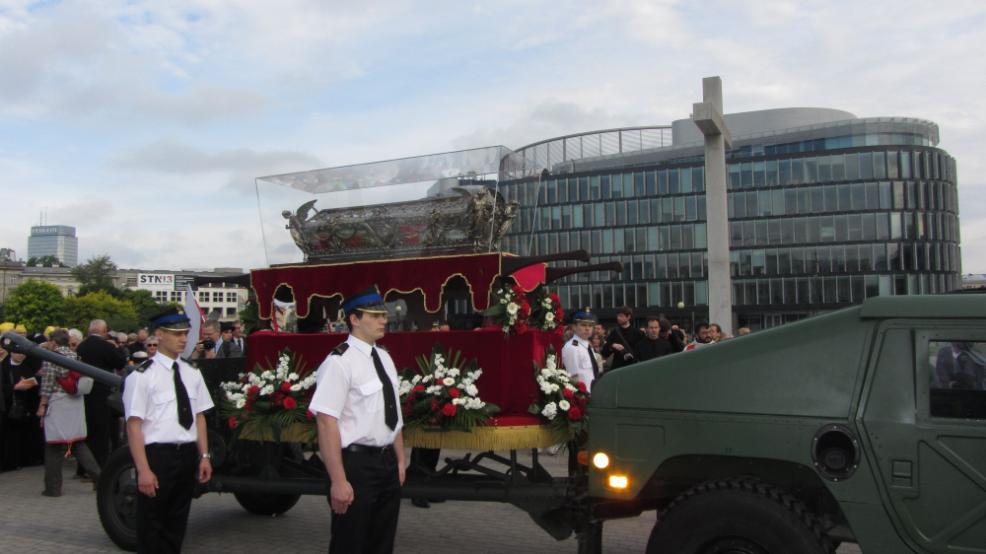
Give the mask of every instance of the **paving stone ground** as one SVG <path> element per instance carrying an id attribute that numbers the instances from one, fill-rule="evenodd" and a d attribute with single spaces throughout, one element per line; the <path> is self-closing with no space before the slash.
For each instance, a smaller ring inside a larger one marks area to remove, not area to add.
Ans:
<path id="1" fill-rule="evenodd" d="M 51 498 L 41 496 L 44 469 L 36 467 L 0 473 L 0 547 L 3 552 L 62 553 L 120 552 L 104 533 L 98 519 L 92 487 L 72 478 L 74 464 L 66 464 L 63 497 Z M 558 553 L 573 554 L 577 551 L 575 539 L 556 541 L 535 525 L 523 511 L 505 504 L 480 502 L 448 502 L 432 505 L 431 509 L 418 509 L 404 499 L 401 509 L 396 551 L 401 554 L 470 553 Z M 305 496 L 292 510 L 277 518 L 257 516 L 245 512 L 231 495 L 208 494 L 194 501 L 184 552 L 193 553 L 235 552 L 239 554 L 281 552 L 302 553 L 327 552 L 330 511 L 325 498 Z M 638 517 L 607 522 L 604 531 L 604 553 L 609 554 L 642 554 L 655 517 L 652 511 Z M 562 474 L 564 456 L 542 458 L 544 465 L 554 474 Z M 853 545 L 843 545 L 838 554 L 859 554 L 860 550 Z"/>

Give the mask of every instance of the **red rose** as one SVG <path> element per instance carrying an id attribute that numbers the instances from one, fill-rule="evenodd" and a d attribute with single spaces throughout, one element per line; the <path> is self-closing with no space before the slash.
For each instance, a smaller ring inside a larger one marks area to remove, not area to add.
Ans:
<path id="1" fill-rule="evenodd" d="M 423 392 L 425 391 L 425 387 L 420 384 L 413 386 L 412 391 L 414 393 L 418 393 Z"/>
<path id="2" fill-rule="evenodd" d="M 530 304 L 525 299 L 520 306 L 520 317 L 525 318 L 529 316 L 531 308 Z"/>
<path id="3" fill-rule="evenodd" d="M 560 298 L 558 294 L 553 292 L 549 294 L 549 298 L 553 301 L 552 302 L 557 304 L 560 303 Z"/>
<path id="4" fill-rule="evenodd" d="M 284 397 L 283 393 L 277 392 L 272 395 L 271 396 L 271 401 L 274 406 L 280 406 L 282 402 Z"/>
<path id="5" fill-rule="evenodd" d="M 289 397 L 284 398 L 283 403 L 284 408 L 288 410 L 292 410 L 297 408 L 297 401 L 293 397 L 287 396 Z"/>
<path id="6" fill-rule="evenodd" d="M 286 393 L 291 391 L 290 390 L 292 385 L 288 382 L 284 382 L 281 386 L 280 389 L 281 391 Z"/>
<path id="7" fill-rule="evenodd" d="M 515 330 L 517 334 L 521 334 L 527 332 L 528 328 L 527 324 L 522 321 L 518 321 L 515 325 Z"/>
<path id="8" fill-rule="evenodd" d="M 565 399 L 569 399 L 570 400 L 573 398 L 574 394 L 570 389 L 566 388 L 564 389 L 563 390 L 563 395 Z"/>
<path id="9" fill-rule="evenodd" d="M 254 385 L 250 387 L 249 387 L 247 391 L 248 396 L 254 396 L 258 394 L 260 390 L 258 386 Z"/>
<path id="10" fill-rule="evenodd" d="M 577 421 L 581 419 L 582 415 L 582 411 L 579 407 L 575 406 L 571 406 L 568 411 L 568 416 L 569 420 L 573 421 Z"/>
<path id="11" fill-rule="evenodd" d="M 452 417 L 456 415 L 457 408 L 454 404 L 448 403 L 442 407 L 442 414 L 447 417 Z"/>
<path id="12" fill-rule="evenodd" d="M 460 390 L 456 387 L 449 387 L 448 389 L 448 393 L 451 398 L 458 398 L 460 395 Z"/>
<path id="13" fill-rule="evenodd" d="M 437 399 L 432 399 L 431 402 L 431 411 L 433 412 L 438 411 L 439 407 L 439 403 Z"/>
<path id="14" fill-rule="evenodd" d="M 310 410 L 306 410 L 306 415 L 305 413 L 306 419 L 310 420 L 314 418 L 314 414 Z"/>
<path id="15" fill-rule="evenodd" d="M 586 392 L 587 388 L 584 382 L 578 382 L 576 386 L 577 386 L 578 390 L 582 392 Z"/>
<path id="16" fill-rule="evenodd" d="M 235 416 L 230 416 L 228 420 L 228 424 L 230 429 L 235 429 L 237 425 L 237 421 Z"/>

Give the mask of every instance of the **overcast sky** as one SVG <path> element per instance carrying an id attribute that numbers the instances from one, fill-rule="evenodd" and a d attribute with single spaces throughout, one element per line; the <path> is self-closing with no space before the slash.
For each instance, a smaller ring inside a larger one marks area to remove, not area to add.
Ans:
<path id="1" fill-rule="evenodd" d="M 986 4 L 980 0 L 856 2 L 759 0 L 748 2 L 625 1 L 353 2 L 262 0 L 31 2 L 0 0 L 0 181 L 3 190 L 0 243 L 26 258 L 29 229 L 46 209 L 48 223 L 77 226 L 81 260 L 107 253 L 121 267 L 160 268 L 263 267 L 267 262 L 260 230 L 255 176 L 499 144 L 515 147 L 561 134 L 628 125 L 666 124 L 688 116 L 692 103 L 701 100 L 701 77 L 721 75 L 727 112 L 806 106 L 844 109 L 861 117 L 902 116 L 930 119 L 940 125 L 942 147 L 958 159 L 964 273 L 986 273 L 986 70 Z M 294 199 L 264 190 L 265 213 L 298 207 Z"/>

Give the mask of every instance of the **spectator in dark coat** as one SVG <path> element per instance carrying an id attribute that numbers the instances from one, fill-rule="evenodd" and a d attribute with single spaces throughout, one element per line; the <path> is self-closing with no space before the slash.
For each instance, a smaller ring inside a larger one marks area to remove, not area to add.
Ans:
<path id="1" fill-rule="evenodd" d="M 86 440 L 87 445 L 101 467 L 106 463 L 111 445 L 111 433 L 118 431 L 116 426 L 119 416 L 113 413 L 106 401 L 111 391 L 108 386 L 97 381 L 94 385 L 92 391 L 86 398 L 85 407 L 88 436 Z M 88 336 L 79 345 L 76 352 L 82 362 L 112 372 L 118 372 L 127 365 L 128 357 L 117 345 L 108 339 L 108 328 L 105 321 L 97 319 L 90 323 Z"/>
<path id="2" fill-rule="evenodd" d="M 662 325 L 661 319 L 657 317 L 648 317 L 647 322 L 646 333 L 638 342 L 634 344 L 634 349 L 640 361 L 652 359 L 667 355 L 675 352 L 672 346 L 671 340 L 669 336 L 670 326 L 670 322 L 666 326 Z"/>
<path id="3" fill-rule="evenodd" d="M 634 351 L 633 345 L 645 336 L 640 330 L 633 327 L 633 312 L 629 306 L 623 306 L 617 311 L 617 325 L 610 333 L 602 350 L 602 355 L 605 359 L 613 355 L 612 370 L 638 362 L 637 355 Z"/>
<path id="4" fill-rule="evenodd" d="M 39 465 L 43 462 L 44 442 L 39 420 L 36 414 L 39 402 L 38 389 L 40 378 L 37 374 L 41 366 L 39 358 L 11 352 L 0 364 L 0 384 L 2 388 L 3 403 L 6 407 L 1 430 L 3 458 L 0 462 L 3 470 L 10 470 L 33 465 Z"/>

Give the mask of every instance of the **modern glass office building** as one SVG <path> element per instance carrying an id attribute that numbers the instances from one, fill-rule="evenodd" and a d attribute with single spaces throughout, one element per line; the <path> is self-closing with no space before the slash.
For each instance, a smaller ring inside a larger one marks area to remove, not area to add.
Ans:
<path id="1" fill-rule="evenodd" d="M 937 293 L 959 288 L 961 272 L 955 159 L 938 147 L 938 127 L 933 122 L 910 118 L 859 118 L 843 110 L 794 108 L 725 115 L 733 140 L 727 155 L 729 225 L 734 312 L 738 326 L 767 327 L 860 302 L 869 296 Z M 504 165 L 550 168 L 539 174 L 499 180 L 500 191 L 521 205 L 520 214 L 502 248 L 525 256 L 586 248 L 597 261 L 621 261 L 623 274 L 594 273 L 572 276 L 556 283 L 565 306 L 593 306 L 606 318 L 621 304 L 636 306 L 640 314 L 663 312 L 678 318 L 705 317 L 708 302 L 706 213 L 702 136 L 691 120 L 679 120 L 670 125 L 600 131 L 545 140 L 517 150 Z"/>

